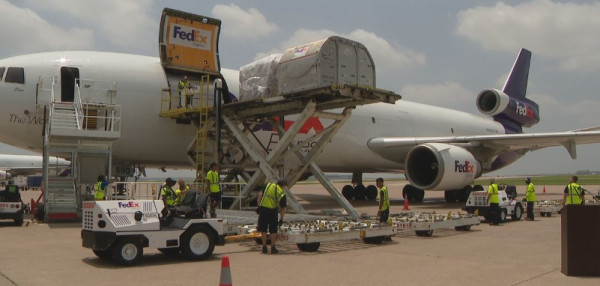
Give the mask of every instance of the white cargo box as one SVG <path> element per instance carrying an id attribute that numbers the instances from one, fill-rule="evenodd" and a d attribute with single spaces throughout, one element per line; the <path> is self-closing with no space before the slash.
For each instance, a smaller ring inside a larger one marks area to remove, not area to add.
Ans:
<path id="1" fill-rule="evenodd" d="M 289 49 L 284 52 L 279 63 L 277 73 L 279 92 L 283 95 L 318 88 L 329 87 L 335 84 L 340 85 L 354 85 L 375 88 L 375 66 L 371 56 L 365 46 L 357 42 L 335 36 L 329 38 Z"/>

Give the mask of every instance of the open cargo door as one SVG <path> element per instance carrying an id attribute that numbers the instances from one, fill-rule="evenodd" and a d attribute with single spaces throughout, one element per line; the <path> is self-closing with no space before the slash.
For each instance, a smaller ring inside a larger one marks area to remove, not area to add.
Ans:
<path id="1" fill-rule="evenodd" d="M 165 69 L 180 70 L 209 74 L 220 75 L 220 66 L 218 49 L 218 45 L 221 21 L 220 20 L 176 10 L 165 8 L 162 13 L 159 36 L 159 42 L 160 56 L 162 65 Z"/>

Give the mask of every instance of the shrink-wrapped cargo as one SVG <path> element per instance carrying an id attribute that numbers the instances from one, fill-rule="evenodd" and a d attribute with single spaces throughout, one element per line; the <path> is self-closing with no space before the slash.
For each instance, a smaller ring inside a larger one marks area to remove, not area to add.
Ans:
<path id="1" fill-rule="evenodd" d="M 355 85 L 375 88 L 375 67 L 372 58 L 365 46 L 357 42 L 343 38 L 334 36 L 329 38 L 292 48 L 285 51 L 281 57 L 277 71 L 278 90 L 283 95 L 319 88 L 329 87 L 335 84 L 340 85 Z"/>
<path id="2" fill-rule="evenodd" d="M 240 84 L 240 92 L 239 101 L 247 101 L 259 98 L 267 98 L 279 95 L 277 80 L 277 72 L 278 64 L 282 54 L 274 54 L 241 67 L 239 76 Z"/>

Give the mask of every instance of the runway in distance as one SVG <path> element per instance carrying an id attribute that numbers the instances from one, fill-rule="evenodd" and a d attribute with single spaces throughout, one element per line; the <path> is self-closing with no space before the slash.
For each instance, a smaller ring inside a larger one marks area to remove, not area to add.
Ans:
<path id="1" fill-rule="evenodd" d="M 502 90 L 490 89 L 480 92 L 476 99 L 477 108 L 489 118 L 443 108 L 401 100 L 393 104 L 379 103 L 358 107 L 330 143 L 317 158 L 316 162 L 324 172 L 404 172 L 413 187 L 407 190 L 409 198 L 422 199 L 424 190 L 446 190 L 447 200 L 465 199 L 473 180 L 481 175 L 509 165 L 530 151 L 552 146 L 564 146 L 572 157 L 576 158 L 576 144 L 600 143 L 600 133 L 597 128 L 564 132 L 524 134 L 522 128 L 534 126 L 540 119 L 539 106 L 525 96 L 532 52 L 522 49 Z M 197 134 L 193 124 L 176 124 L 172 119 L 160 117 L 162 89 L 174 87 L 184 75 L 166 73 L 158 58 L 137 55 L 87 51 L 66 51 L 31 54 L 0 60 L 0 97 L 4 103 L 0 107 L 0 141 L 20 148 L 41 152 L 43 147 L 41 137 L 44 120 L 44 107 L 36 104 L 36 96 L 41 77 L 53 77 L 56 81 L 54 88 L 57 101 L 72 102 L 75 79 L 91 79 L 98 82 L 115 82 L 116 95 L 112 102 L 121 105 L 121 137 L 113 142 L 113 161 L 115 165 L 139 165 L 180 168 L 190 168 L 187 150 Z M 231 94 L 238 95 L 239 71 L 220 69 Z M 327 126 L 327 122 L 317 121 L 308 122 L 303 136 L 308 136 Z M 258 138 L 267 146 L 275 132 L 267 126 L 263 126 Z M 303 142 L 309 149 L 311 142 Z"/>

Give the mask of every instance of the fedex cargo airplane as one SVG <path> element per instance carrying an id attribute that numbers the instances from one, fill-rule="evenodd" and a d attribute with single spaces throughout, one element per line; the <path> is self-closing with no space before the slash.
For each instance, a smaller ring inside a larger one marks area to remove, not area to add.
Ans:
<path id="1" fill-rule="evenodd" d="M 481 91 L 474 102 L 484 117 L 453 110 L 401 100 L 393 104 L 378 103 L 358 107 L 330 143 L 318 157 L 316 162 L 325 172 L 404 172 L 411 185 L 406 190 L 409 198 L 422 199 L 424 190 L 445 190 L 447 200 L 466 199 L 472 182 L 483 173 L 490 172 L 507 166 L 530 151 L 552 146 L 564 146 L 572 157 L 576 157 L 576 144 L 600 143 L 600 132 L 596 129 L 549 133 L 525 134 L 522 128 L 534 126 L 540 119 L 538 104 L 526 98 L 526 93 L 531 53 L 522 49 L 502 90 L 490 89 Z M 196 128 L 190 124 L 176 124 L 174 120 L 160 117 L 162 90 L 176 85 L 183 75 L 167 74 L 158 58 L 136 55 L 86 51 L 66 51 L 24 55 L 0 60 L 0 98 L 3 103 L 0 107 L 0 141 L 29 150 L 42 151 L 43 108 L 36 106 L 36 93 L 39 76 L 52 76 L 58 81 L 55 90 L 57 101 L 73 101 L 74 78 L 90 79 L 116 83 L 117 96 L 113 99 L 122 107 L 121 126 L 121 137 L 113 142 L 113 163 L 119 164 L 154 165 L 168 167 L 190 167 L 187 151 L 196 134 Z M 238 95 L 239 71 L 221 69 L 229 94 Z M 310 121 L 305 133 L 318 132 L 328 122 Z M 266 147 L 273 132 L 271 128 L 265 128 L 258 134 Z"/>

